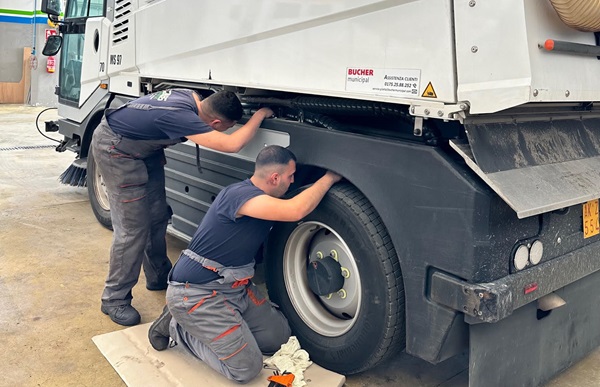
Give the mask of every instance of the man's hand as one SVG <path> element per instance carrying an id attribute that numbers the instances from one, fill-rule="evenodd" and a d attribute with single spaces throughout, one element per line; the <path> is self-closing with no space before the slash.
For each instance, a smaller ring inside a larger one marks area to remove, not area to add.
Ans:
<path id="1" fill-rule="evenodd" d="M 342 179 L 342 176 L 341 176 L 336 173 L 331 171 L 327 171 L 324 177 L 330 180 L 332 185 L 338 182 Z"/>
<path id="2" fill-rule="evenodd" d="M 273 110 L 267 107 L 264 107 L 260 109 L 255 113 L 254 112 L 254 116 L 259 115 L 259 116 L 262 115 L 262 119 L 275 117 L 273 116 L 275 115 L 273 111 Z"/>
<path id="3" fill-rule="evenodd" d="M 260 125 L 265 118 L 269 118 L 274 116 L 273 110 L 267 107 L 263 107 L 254 113 L 247 123 L 230 135 L 215 130 L 210 132 L 188 136 L 186 138 L 202 146 L 224 152 L 233 153 L 239 152 L 254 136 Z"/>

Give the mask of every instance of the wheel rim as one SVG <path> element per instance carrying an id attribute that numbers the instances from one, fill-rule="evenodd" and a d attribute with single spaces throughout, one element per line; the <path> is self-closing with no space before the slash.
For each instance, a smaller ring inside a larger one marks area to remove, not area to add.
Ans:
<path id="1" fill-rule="evenodd" d="M 352 253 L 343 239 L 331 227 L 319 222 L 309 221 L 301 224 L 293 231 L 289 237 L 284 250 L 283 272 L 286 289 L 294 308 L 305 324 L 318 334 L 330 337 L 336 337 L 350 330 L 358 318 L 360 310 L 362 289 L 359 273 Z M 313 293 L 308 283 L 306 267 L 309 262 L 328 255 L 339 261 L 345 278 L 342 290 L 327 296 L 319 296 Z"/>
<path id="2" fill-rule="evenodd" d="M 102 176 L 98 170 L 96 165 L 96 171 L 93 177 L 94 181 L 94 192 L 99 205 L 106 211 L 110 211 L 110 206 L 109 202 L 107 189 Z"/>

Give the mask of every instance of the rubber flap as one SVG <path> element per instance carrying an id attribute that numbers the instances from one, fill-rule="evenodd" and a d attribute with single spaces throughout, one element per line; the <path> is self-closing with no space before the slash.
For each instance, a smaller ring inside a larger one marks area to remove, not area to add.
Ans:
<path id="1" fill-rule="evenodd" d="M 600 118 L 592 118 L 580 120 L 556 120 L 548 122 L 465 124 L 469 141 L 452 140 L 450 144 L 464 159 L 467 164 L 512 208 L 516 211 L 518 217 L 523 218 L 575 205 L 600 197 Z"/>

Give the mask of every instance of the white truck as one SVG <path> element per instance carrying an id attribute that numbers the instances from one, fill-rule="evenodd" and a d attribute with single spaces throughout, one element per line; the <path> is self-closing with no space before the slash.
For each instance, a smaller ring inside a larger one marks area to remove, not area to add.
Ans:
<path id="1" fill-rule="evenodd" d="M 261 106 L 273 107 L 278 118 L 266 120 L 255 140 L 238 154 L 229 155 L 205 149 L 200 150 L 201 172 L 196 167 L 196 147 L 186 143 L 167 149 L 167 196 L 173 214 L 169 232 L 188 240 L 220 189 L 251 174 L 255 155 L 267 143 L 288 146 L 299 158 L 296 188 L 312 183 L 326 168 L 342 174 L 345 180 L 330 191 L 321 205 L 301 222 L 276 224 L 264 246 L 264 264 L 269 297 L 281 307 L 302 345 L 318 364 L 346 375 L 363 371 L 402 351 L 434 363 L 468 352 L 470 386 L 538 386 L 600 345 L 600 233 L 598 210 L 600 191 L 600 5 L 597 1 L 577 0 L 200 0 L 67 0 L 59 36 L 49 39 L 47 54 L 62 48 L 58 92 L 60 120 L 46 124 L 65 136 L 57 151 L 73 150 L 78 157 L 61 179 L 68 184 L 87 185 L 93 210 L 100 222 L 110 228 L 110 209 L 89 148 L 92 133 L 106 108 L 117 106 L 142 95 L 176 87 L 193 89 L 204 95 L 223 89 L 236 91 L 248 114 Z M 306 278 L 306 264 L 320 258 L 334 279 L 326 294 L 318 296 Z M 44 0 L 41 8 L 56 20 L 57 0 Z"/>

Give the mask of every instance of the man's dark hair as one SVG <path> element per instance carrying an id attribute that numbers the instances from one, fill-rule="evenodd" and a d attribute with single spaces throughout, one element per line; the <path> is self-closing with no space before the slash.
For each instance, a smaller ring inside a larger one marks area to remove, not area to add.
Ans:
<path id="1" fill-rule="evenodd" d="M 280 146 L 276 145 L 271 145 L 263 148 L 259 153 L 256 159 L 255 169 L 259 169 L 266 166 L 271 165 L 287 165 L 291 160 L 296 161 L 296 156 L 289 150 Z"/>
<path id="2" fill-rule="evenodd" d="M 209 115 L 216 115 L 220 119 L 226 119 L 232 121 L 239 121 L 243 114 L 243 109 L 241 103 L 235 93 L 228 91 L 220 91 L 213 94 L 203 100 L 203 104 L 208 108 L 206 111 Z"/>

